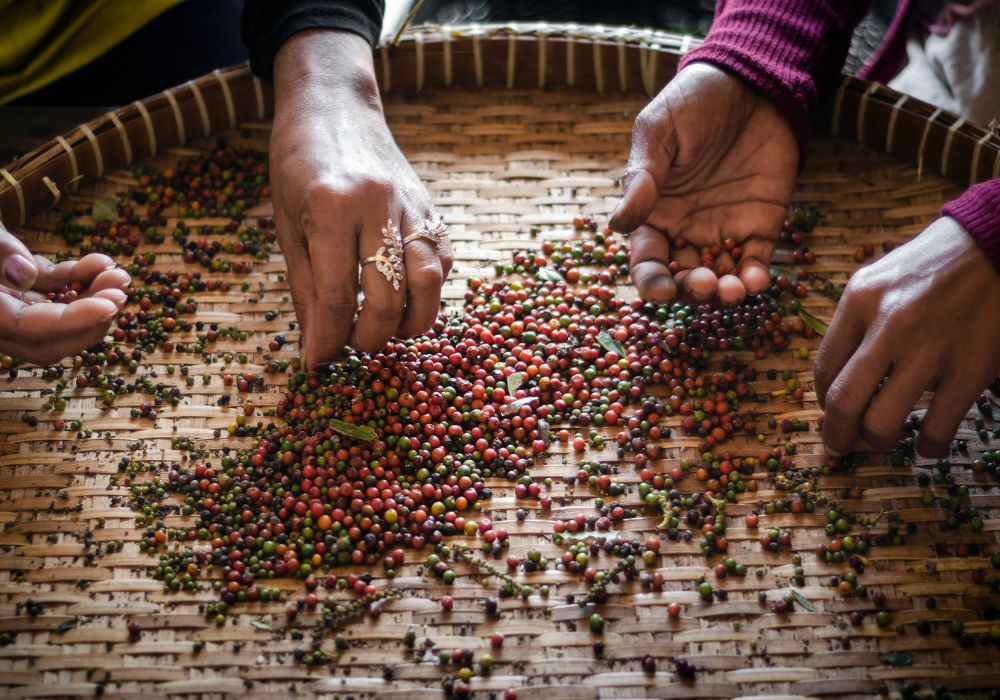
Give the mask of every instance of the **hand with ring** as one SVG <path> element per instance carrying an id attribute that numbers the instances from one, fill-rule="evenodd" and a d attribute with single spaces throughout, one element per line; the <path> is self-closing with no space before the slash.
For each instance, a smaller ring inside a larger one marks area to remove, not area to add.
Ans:
<path id="1" fill-rule="evenodd" d="M 270 147 L 272 192 L 278 238 L 285 257 L 294 304 L 303 339 L 303 359 L 306 369 L 338 359 L 346 346 L 367 352 L 379 352 L 392 337 L 412 337 L 430 329 L 439 313 L 441 288 L 451 269 L 453 257 L 445 229 L 434 214 L 430 196 L 392 138 L 382 110 L 370 49 L 364 38 L 347 31 L 309 30 L 297 33 L 284 43 L 275 58 L 275 115 Z M 365 300 L 356 319 L 359 281 Z"/>

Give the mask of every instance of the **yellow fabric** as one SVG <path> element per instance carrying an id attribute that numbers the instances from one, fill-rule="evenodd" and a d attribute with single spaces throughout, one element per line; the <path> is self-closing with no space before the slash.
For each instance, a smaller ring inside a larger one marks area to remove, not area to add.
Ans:
<path id="1" fill-rule="evenodd" d="M 158 15 L 184 0 L 0 0 L 0 104 L 32 92 L 68 74 L 94 60 L 136 31 Z"/>

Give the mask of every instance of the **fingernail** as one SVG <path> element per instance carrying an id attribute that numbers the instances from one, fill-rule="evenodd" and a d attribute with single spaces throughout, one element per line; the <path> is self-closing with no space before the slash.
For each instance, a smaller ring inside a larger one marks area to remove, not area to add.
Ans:
<path id="1" fill-rule="evenodd" d="M 117 316 L 119 312 L 117 307 L 112 310 L 108 312 L 101 316 L 101 322 L 108 322 L 114 320 Z"/>
<path id="2" fill-rule="evenodd" d="M 3 269 L 5 279 L 12 285 L 17 288 L 21 288 L 27 282 L 33 279 L 36 273 L 34 266 L 31 262 L 22 256 L 15 254 L 5 260 Z"/>
<path id="3" fill-rule="evenodd" d="M 104 271 L 108 271 L 113 270 L 118 268 L 117 264 L 112 264 L 104 268 Z"/>

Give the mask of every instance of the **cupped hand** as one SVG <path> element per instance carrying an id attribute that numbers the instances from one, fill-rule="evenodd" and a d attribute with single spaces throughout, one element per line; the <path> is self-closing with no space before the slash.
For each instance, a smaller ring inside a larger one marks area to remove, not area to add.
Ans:
<path id="1" fill-rule="evenodd" d="M 281 47 L 275 61 L 275 115 L 270 147 L 271 180 L 277 233 L 288 268 L 288 277 L 304 343 L 304 361 L 307 368 L 336 359 L 347 346 L 370 352 L 378 351 L 393 337 L 411 337 L 429 329 L 439 313 L 441 287 L 452 266 L 452 254 L 447 238 L 439 248 L 427 239 L 415 239 L 404 247 L 405 267 L 398 291 L 374 264 L 363 265 L 359 280 L 366 299 L 356 320 L 360 261 L 375 255 L 385 244 L 383 231 L 390 220 L 401 229 L 402 238 L 419 231 L 434 216 L 430 196 L 394 141 L 385 120 L 376 83 L 370 47 L 360 36 L 344 31 L 312 30 L 296 34 Z"/>
<path id="2" fill-rule="evenodd" d="M 113 321 L 127 300 L 126 290 L 131 279 L 126 271 L 116 268 L 113 260 L 105 255 L 91 254 L 79 260 L 55 264 L 40 256 L 33 256 L 19 240 L 0 226 L 0 269 L 3 273 L 0 283 L 0 352 L 37 365 L 49 365 L 95 344 L 103 339 Z M 68 304 L 48 302 L 45 296 L 75 282 L 83 288 L 78 299 Z"/>
<path id="3" fill-rule="evenodd" d="M 799 159 L 799 148 L 787 121 L 779 115 L 773 103 L 736 76 L 707 63 L 693 63 L 683 69 L 639 115 L 633 129 L 631 154 L 622 180 L 624 193 L 609 222 L 613 230 L 631 233 L 631 279 L 644 300 L 664 304 L 676 295 L 678 284 L 687 298 L 703 301 L 717 294 L 722 305 L 733 305 L 766 288 L 769 282 L 768 265 L 790 202 Z M 729 238 L 743 251 L 737 262 L 725 251 L 715 262 L 736 273 L 717 277 L 717 271 L 703 266 L 698 249 L 722 244 Z M 679 250 L 671 250 L 678 236 L 690 244 Z M 677 263 L 673 275 L 668 267 L 672 259 Z"/>
<path id="4" fill-rule="evenodd" d="M 836 455 L 850 452 L 861 430 L 867 443 L 879 451 L 892 451 L 901 435 L 904 422 L 925 390 L 935 390 L 934 397 L 921 423 L 915 447 L 922 456 L 944 457 L 960 423 L 981 392 L 1000 371 L 1000 276 L 973 238 L 954 220 L 945 216 L 910 242 L 874 263 L 857 271 L 850 279 L 815 361 L 815 385 L 820 405 L 824 408 L 823 439 L 829 453 Z"/>

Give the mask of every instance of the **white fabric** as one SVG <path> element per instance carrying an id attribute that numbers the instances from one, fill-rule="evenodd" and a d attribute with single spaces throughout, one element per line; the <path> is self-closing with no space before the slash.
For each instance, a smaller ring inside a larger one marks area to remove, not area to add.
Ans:
<path id="1" fill-rule="evenodd" d="M 889 87 L 956 114 L 984 127 L 994 120 L 1000 121 L 1000 5 L 992 5 L 970 17 L 958 21 L 945 36 L 930 34 L 925 37 L 911 34 L 907 44 L 908 65 L 889 83 Z"/>

